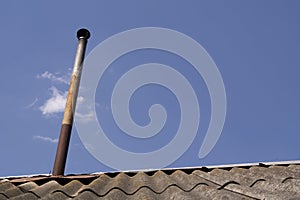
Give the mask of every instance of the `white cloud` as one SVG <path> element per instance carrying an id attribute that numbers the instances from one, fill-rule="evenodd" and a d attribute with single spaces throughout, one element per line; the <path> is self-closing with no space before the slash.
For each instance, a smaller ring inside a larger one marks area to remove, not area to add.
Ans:
<path id="1" fill-rule="evenodd" d="M 56 87 L 52 86 L 50 89 L 52 93 L 51 97 L 39 108 L 43 115 L 49 115 L 61 112 L 63 112 L 65 107 L 67 96 L 67 91 L 63 92 L 57 89 Z"/>
<path id="2" fill-rule="evenodd" d="M 77 104 L 78 104 L 77 108 L 75 112 L 75 118 L 81 122 L 86 123 L 96 118 L 96 117 L 91 105 L 87 107 L 85 105 L 84 110 L 81 106 L 81 104 L 86 104 L 84 97 L 80 96 L 79 96 L 77 100 Z"/>
<path id="3" fill-rule="evenodd" d="M 36 135 L 38 136 L 33 136 L 33 139 L 36 140 L 40 140 L 45 142 L 56 143 L 58 142 L 58 138 L 53 139 L 53 138 L 42 136 Z"/>
<path id="4" fill-rule="evenodd" d="M 81 122 L 86 123 L 96 118 L 93 111 L 89 110 L 89 111 L 85 113 L 81 113 L 77 111 L 76 110 L 75 115 L 78 121 L 79 119 L 80 121 Z"/>
<path id="5" fill-rule="evenodd" d="M 50 72 L 46 71 L 44 73 L 40 74 L 37 75 L 37 78 L 40 79 L 48 79 L 52 81 L 66 84 L 69 84 L 69 80 L 67 76 L 66 75 L 62 76 L 58 76 Z"/>
<path id="6" fill-rule="evenodd" d="M 80 96 L 77 98 L 77 103 L 80 104 L 84 102 L 84 97 Z"/>

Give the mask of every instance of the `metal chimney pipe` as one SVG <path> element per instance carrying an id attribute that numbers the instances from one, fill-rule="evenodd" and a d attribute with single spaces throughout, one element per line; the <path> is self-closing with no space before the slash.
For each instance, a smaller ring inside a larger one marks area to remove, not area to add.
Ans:
<path id="1" fill-rule="evenodd" d="M 90 32 L 86 29 L 81 29 L 77 31 L 78 43 L 75 60 L 72 74 L 69 87 L 67 100 L 64 112 L 60 134 L 54 165 L 52 175 L 64 175 L 65 166 L 67 157 L 68 149 L 71 133 L 76 104 L 82 69 L 87 42 L 90 36 Z"/>

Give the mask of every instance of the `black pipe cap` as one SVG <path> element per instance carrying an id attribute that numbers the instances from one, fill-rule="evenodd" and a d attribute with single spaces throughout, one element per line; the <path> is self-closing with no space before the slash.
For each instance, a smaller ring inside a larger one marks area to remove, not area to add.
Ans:
<path id="1" fill-rule="evenodd" d="M 81 28 L 83 29 L 79 29 L 77 32 L 77 38 L 80 39 L 89 39 L 91 34 L 90 33 L 87 29 Z"/>

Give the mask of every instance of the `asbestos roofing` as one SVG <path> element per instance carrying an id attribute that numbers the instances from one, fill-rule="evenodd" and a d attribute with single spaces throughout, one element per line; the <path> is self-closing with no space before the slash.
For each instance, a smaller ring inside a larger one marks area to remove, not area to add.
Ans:
<path id="1" fill-rule="evenodd" d="M 37 199 L 41 198 L 46 199 L 99 199 L 273 199 L 300 199 L 300 161 L 292 163 L 273 163 L 241 165 L 232 165 L 224 166 L 158 170 L 148 171 L 126 172 L 105 173 L 81 175 L 55 176 L 8 177 L 0 179 L 0 200 L 5 199 Z"/>

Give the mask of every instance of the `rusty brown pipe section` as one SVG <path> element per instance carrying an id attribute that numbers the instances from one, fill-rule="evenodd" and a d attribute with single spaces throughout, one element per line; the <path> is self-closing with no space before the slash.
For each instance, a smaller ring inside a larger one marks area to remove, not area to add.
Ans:
<path id="1" fill-rule="evenodd" d="M 64 175 L 65 168 L 68 150 L 70 139 L 72 128 L 73 121 L 78 93 L 83 63 L 86 49 L 87 41 L 90 36 L 90 32 L 86 29 L 81 29 L 77 31 L 78 44 L 74 64 L 74 66 L 71 78 L 70 83 L 67 100 L 64 112 L 60 134 L 54 165 L 52 175 L 58 176 L 60 175 Z"/>

